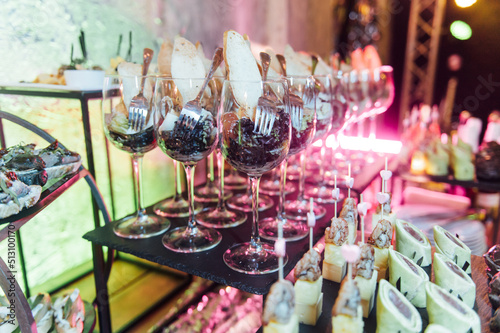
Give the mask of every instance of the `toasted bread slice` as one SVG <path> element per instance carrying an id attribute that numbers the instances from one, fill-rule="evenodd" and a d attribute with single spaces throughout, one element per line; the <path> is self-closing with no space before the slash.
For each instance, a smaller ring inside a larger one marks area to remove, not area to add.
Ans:
<path id="1" fill-rule="evenodd" d="M 177 36 L 174 41 L 174 47 L 172 55 L 172 77 L 183 98 L 183 105 L 192 100 L 197 96 L 203 82 L 202 80 L 197 80 L 195 83 L 184 80 L 178 80 L 187 78 L 196 79 L 203 79 L 206 74 L 205 67 L 202 60 L 199 56 L 195 46 L 189 41 L 183 37 Z"/>
<path id="2" fill-rule="evenodd" d="M 307 65 L 303 63 L 303 57 L 294 51 L 290 45 L 286 45 L 284 52 L 284 56 L 286 60 L 287 66 L 287 76 L 306 76 L 311 74 L 311 69 Z"/>
<path id="3" fill-rule="evenodd" d="M 276 52 L 271 48 L 266 48 L 265 52 L 269 54 L 271 59 L 270 68 L 270 69 L 274 70 L 277 73 L 281 75 L 282 74 L 281 67 L 278 60 L 276 56 Z"/>
<path id="4" fill-rule="evenodd" d="M 327 64 L 325 60 L 318 56 L 318 63 L 316 67 L 315 74 L 319 75 L 323 75 L 332 74 L 332 68 Z"/>
<path id="5" fill-rule="evenodd" d="M 171 75 L 171 65 L 173 49 L 173 45 L 171 41 L 172 40 L 166 39 L 161 46 L 158 56 L 158 69 L 161 74 L 167 75 Z"/>
<path id="6" fill-rule="evenodd" d="M 202 44 L 198 41 L 195 45 L 199 56 L 202 60 L 207 74 L 209 70 L 212 62 L 211 59 L 207 58 L 204 51 Z M 222 82 L 222 77 L 223 79 L 224 75 L 222 70 L 221 67 L 217 68 L 214 74 L 214 77 L 218 79 Z M 221 77 L 219 78 L 216 77 Z"/>
<path id="7" fill-rule="evenodd" d="M 224 59 L 226 66 L 226 74 L 229 80 L 246 81 L 261 81 L 261 75 L 257 63 L 246 40 L 239 34 L 233 30 L 229 30 L 224 33 Z M 244 110 L 245 115 L 241 114 L 239 116 L 246 116 L 252 119 L 254 109 L 257 105 L 259 97 L 262 95 L 262 88 L 258 85 L 249 85 L 242 82 L 233 82 L 231 86 L 234 97 L 241 110 Z"/>

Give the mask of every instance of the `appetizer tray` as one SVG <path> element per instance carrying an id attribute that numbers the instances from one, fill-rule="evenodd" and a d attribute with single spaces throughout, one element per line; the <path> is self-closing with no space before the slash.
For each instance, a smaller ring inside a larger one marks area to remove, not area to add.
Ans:
<path id="1" fill-rule="evenodd" d="M 22 223 L 27 221 L 41 211 L 62 194 L 67 189 L 79 180 L 89 174 L 86 169 L 81 168 L 78 172 L 70 174 L 66 176 L 56 180 L 52 183 L 44 186 L 39 201 L 33 206 L 27 209 L 22 210 L 17 214 L 1 219 L 0 220 L 0 224 L 16 222 Z"/>
<path id="2" fill-rule="evenodd" d="M 486 266 L 482 257 L 472 256 L 472 277 L 476 285 L 476 303 L 474 308 L 481 318 L 481 332 L 486 333 L 491 332 L 489 328 L 489 321 L 491 317 L 491 307 L 488 299 L 487 290 L 487 278 L 485 272 Z M 299 331 L 301 333 L 332 332 L 331 319 L 331 312 L 339 291 L 340 284 L 324 279 L 322 291 L 324 295 L 323 302 L 323 308 L 322 313 L 315 326 L 300 324 Z M 368 318 L 364 318 L 364 332 L 369 333 L 375 333 L 377 325 L 376 316 L 376 301 L 374 307 Z M 422 329 L 424 330 L 429 321 L 426 309 L 420 308 L 417 309 L 421 316 L 422 320 Z M 259 331 L 262 332 L 262 327 Z"/>

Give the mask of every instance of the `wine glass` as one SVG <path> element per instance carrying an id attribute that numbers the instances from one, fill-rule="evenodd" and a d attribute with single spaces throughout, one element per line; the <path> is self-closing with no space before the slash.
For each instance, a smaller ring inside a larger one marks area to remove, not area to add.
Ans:
<path id="1" fill-rule="evenodd" d="M 155 77 L 145 76 L 106 75 L 104 80 L 103 89 L 102 114 L 105 134 L 108 140 L 117 148 L 129 153 L 132 159 L 136 191 L 136 214 L 117 220 L 113 227 L 113 231 L 117 236 L 135 239 L 156 236 L 166 231 L 170 226 L 170 221 L 160 216 L 148 215 L 143 205 L 142 176 L 142 160 L 144 154 L 158 146 L 154 135 L 152 109 L 148 108 L 148 112 L 143 128 L 139 130 L 134 129 L 129 124 L 129 107 L 132 100 L 141 90 L 149 105 L 151 106 Z"/>
<path id="2" fill-rule="evenodd" d="M 391 66 L 383 66 L 372 69 L 370 72 L 370 97 L 372 101 L 372 107 L 370 111 L 369 120 L 370 124 L 369 129 L 369 136 L 371 144 L 373 144 L 376 137 L 376 116 L 384 112 L 392 105 L 394 98 L 394 92 L 393 69 Z M 373 160 L 375 158 L 369 157 Z"/>
<path id="3" fill-rule="evenodd" d="M 331 133 L 335 124 L 335 131 L 338 131 L 341 127 L 345 118 L 345 108 L 339 108 L 336 100 L 334 100 L 334 90 L 338 91 L 337 85 L 340 84 L 340 78 L 338 74 L 333 75 L 315 75 L 316 79 L 323 83 L 317 97 L 316 102 L 317 123 L 315 136 L 313 142 L 320 139 L 322 142 L 319 160 L 319 170 L 309 177 L 313 183 L 318 185 L 306 188 L 305 193 L 306 198 L 313 198 L 317 201 L 323 203 L 329 203 L 333 201 L 332 193 L 325 180 L 325 167 L 329 165 L 325 163 L 326 157 L 326 136 Z"/>
<path id="4" fill-rule="evenodd" d="M 154 109 L 154 132 L 161 150 L 166 154 L 184 165 L 187 181 L 187 188 L 189 207 L 188 225 L 174 229 L 165 234 L 162 240 L 165 247 L 175 252 L 188 253 L 204 251 L 214 247 L 221 241 L 221 234 L 216 230 L 198 226 L 194 218 L 193 176 L 197 162 L 208 156 L 214 149 L 218 141 L 217 116 L 219 90 L 214 79 L 208 80 L 208 86 L 203 78 L 195 78 L 175 79 L 162 77 L 157 80 L 155 88 Z M 184 107 L 186 103 L 193 100 L 198 93 L 202 94 L 199 103 L 201 109 L 200 116 L 193 129 L 184 123 L 185 112 Z"/>
<path id="5" fill-rule="evenodd" d="M 285 79 L 261 81 L 243 81 L 225 80 L 223 87 L 221 113 L 222 153 L 226 161 L 237 170 L 246 173 L 251 180 L 253 217 L 251 238 L 249 242 L 234 245 L 225 252 L 223 257 L 224 261 L 231 269 L 248 274 L 263 274 L 278 271 L 278 257 L 272 246 L 261 242 L 259 234 L 258 216 L 259 182 L 262 174 L 275 168 L 284 160 L 288 153 L 290 143 L 291 125 L 289 111 L 285 104 L 287 97 L 287 85 Z M 258 106 L 260 98 L 264 91 L 272 103 L 264 107 Z M 268 126 L 264 126 L 264 119 L 270 119 Z"/>
<path id="6" fill-rule="evenodd" d="M 300 127 L 293 125 L 291 142 L 290 147 L 290 155 L 294 155 L 299 154 L 299 169 L 298 192 L 297 199 L 284 201 L 284 217 L 292 220 L 303 221 L 307 221 L 307 214 L 310 210 L 311 203 L 305 199 L 305 149 L 311 144 L 314 137 L 314 133 L 316 124 L 316 107 L 318 92 L 322 89 L 323 83 L 312 76 L 306 78 L 302 77 L 288 77 L 289 85 L 294 93 L 301 97 L 304 102 L 304 116 L 309 109 L 309 114 L 312 115 L 312 119 L 306 121 L 305 119 L 301 122 Z M 312 205 L 313 212 L 318 219 L 324 216 L 327 213 L 325 208 L 313 202 Z"/>
<path id="7" fill-rule="evenodd" d="M 287 157 L 280 168 L 281 174 L 280 194 L 278 208 L 277 216 L 264 219 L 259 221 L 261 237 L 270 240 L 278 240 L 279 226 L 282 226 L 282 237 L 289 241 L 299 240 L 307 236 L 309 231 L 307 225 L 300 219 L 291 219 L 286 215 L 285 198 L 286 172 L 288 156 L 292 156 L 305 150 L 312 141 L 314 137 L 316 122 L 316 100 L 317 92 L 316 84 L 322 85 L 322 83 L 316 81 L 314 77 L 310 76 L 306 77 L 293 76 L 288 78 L 288 85 L 291 89 L 290 93 L 292 100 L 289 104 L 292 121 L 292 128 L 289 153 Z M 304 106 L 299 108 L 300 103 Z"/>
<path id="8" fill-rule="evenodd" d="M 345 128 L 352 114 L 349 109 L 346 97 L 346 82 L 342 71 L 334 71 L 330 78 L 331 105 L 332 111 L 331 126 L 328 132 L 324 135 L 323 142 L 323 146 L 321 149 L 321 166 L 319 176 L 310 178 L 312 182 L 319 185 L 306 190 L 306 197 L 312 197 L 323 203 L 328 203 L 334 201 L 328 186 L 334 186 L 334 176 L 339 174 L 339 170 L 343 167 L 338 158 L 337 149 L 339 145 L 338 139 L 342 132 Z M 331 163 L 325 163 L 324 153 L 326 157 L 326 148 L 331 148 L 330 159 Z M 329 169 L 325 171 L 325 165 Z M 324 104 L 324 102 L 319 103 Z"/>
<path id="9" fill-rule="evenodd" d="M 217 149 L 217 160 L 219 180 L 218 197 L 218 203 L 216 207 L 212 208 L 208 208 L 196 214 L 195 218 L 197 222 L 207 227 L 218 228 L 228 228 L 235 227 L 246 221 L 246 213 L 239 210 L 228 210 L 225 199 L 224 182 L 224 163 L 220 149 Z"/>
<path id="10" fill-rule="evenodd" d="M 189 202 L 182 197 L 182 191 L 180 178 L 181 176 L 180 164 L 176 160 L 172 160 L 174 168 L 174 187 L 175 193 L 173 197 L 161 201 L 153 206 L 154 213 L 161 216 L 172 217 L 185 217 L 189 216 Z M 203 205 L 195 201 L 193 208 L 195 214 L 199 212 L 203 209 Z"/>
<path id="11" fill-rule="evenodd" d="M 364 69 L 362 70 L 352 70 L 344 74 L 343 79 L 345 85 L 346 97 L 350 113 L 349 124 L 349 130 L 353 129 L 352 124 L 358 124 L 368 117 L 370 111 L 372 106 L 372 102 L 370 98 L 370 69 Z M 358 162 L 365 165 L 364 156 L 360 151 L 350 154 L 346 151 L 344 156 L 346 164 L 351 164 L 353 172 L 358 170 Z"/>

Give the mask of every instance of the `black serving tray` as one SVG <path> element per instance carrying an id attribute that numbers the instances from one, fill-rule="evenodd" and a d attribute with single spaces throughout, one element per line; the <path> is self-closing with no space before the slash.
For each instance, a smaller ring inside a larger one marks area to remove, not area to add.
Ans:
<path id="1" fill-rule="evenodd" d="M 161 235 L 145 239 L 126 239 L 116 236 L 113 231 L 113 222 L 86 233 L 83 237 L 93 243 L 126 253 L 197 276 L 225 285 L 237 288 L 244 291 L 260 295 L 267 294 L 271 286 L 278 278 L 278 273 L 259 275 L 249 275 L 237 272 L 229 268 L 223 261 L 223 253 L 234 244 L 250 241 L 252 213 L 248 213 L 246 222 L 236 228 L 218 229 L 222 235 L 222 242 L 213 249 L 199 253 L 190 253 L 186 254 L 173 252 L 163 247 Z M 379 175 L 379 171 L 384 167 L 384 160 L 381 158 L 372 164 L 362 169 L 361 173 L 355 177 L 354 187 L 351 192 L 352 197 L 356 197 Z M 284 268 L 284 275 L 288 275 L 303 255 L 309 248 L 309 236 L 301 240 L 287 243 L 288 262 Z M 324 217 L 317 222 L 313 235 L 314 244 L 324 235 L 324 231 L 334 214 L 334 204 L 323 205 L 327 211 Z M 273 197 L 275 204 L 273 208 L 259 213 L 259 219 L 275 216 L 278 197 Z M 171 224 L 171 229 L 187 225 L 187 218 L 170 218 Z M 297 193 L 287 195 L 287 200 L 296 198 Z M 146 209 L 152 214 L 152 205 Z M 339 211 L 343 205 L 339 203 L 338 207 Z M 343 194 L 347 195 L 344 187 Z"/>
<path id="2" fill-rule="evenodd" d="M 238 243 L 250 241 L 252 215 L 250 212 L 247 216 L 247 221 L 238 227 L 218 230 L 222 235 L 221 243 L 213 249 L 199 253 L 190 253 L 186 254 L 173 252 L 165 248 L 162 243 L 162 235 L 145 239 L 139 239 L 133 240 L 121 238 L 115 235 L 113 231 L 114 222 L 86 233 L 83 237 L 91 242 L 139 257 L 163 265 L 225 285 L 237 288 L 241 290 L 255 294 L 266 294 L 278 277 L 278 272 L 260 275 L 249 275 L 237 272 L 229 268 L 224 262 L 222 257 L 225 251 L 232 246 Z M 309 236 L 301 240 L 287 243 L 288 262 L 284 268 L 284 274 L 288 275 L 309 247 Z M 333 204 L 324 206 L 327 210 L 326 216 L 317 221 L 313 236 L 315 244 L 324 234 L 324 230 L 329 223 L 333 212 Z M 171 229 L 187 225 L 187 218 L 170 218 L 171 224 Z M 258 213 L 260 218 L 275 216 L 276 212 L 276 206 L 266 211 Z M 148 210 L 151 214 L 151 206 Z"/>

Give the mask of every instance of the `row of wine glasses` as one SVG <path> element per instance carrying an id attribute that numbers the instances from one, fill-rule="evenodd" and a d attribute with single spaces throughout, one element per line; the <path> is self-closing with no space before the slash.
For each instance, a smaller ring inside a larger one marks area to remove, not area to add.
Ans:
<path id="1" fill-rule="evenodd" d="M 342 83 L 349 83 L 347 76 L 339 74 L 333 77 L 328 75 L 249 82 L 243 82 L 224 80 L 222 85 L 215 79 L 176 79 L 164 77 L 140 76 L 106 76 L 103 94 L 103 116 L 106 136 L 116 147 L 130 153 L 133 159 L 138 199 L 137 214 L 116 222 L 113 229 L 118 236 L 130 238 L 142 238 L 164 233 L 171 225 L 166 217 L 188 215 L 188 225 L 166 232 L 162 239 L 164 246 L 173 251 L 190 253 L 207 250 L 216 246 L 221 240 L 221 234 L 213 228 L 233 227 L 243 223 L 246 218 L 242 206 L 251 202 L 252 220 L 252 231 L 249 242 L 234 245 L 224 253 L 224 260 L 229 267 L 248 274 L 259 274 L 276 271 L 278 259 L 271 246 L 259 238 L 276 239 L 279 222 L 284 226 L 284 237 L 290 240 L 304 238 L 308 232 L 304 222 L 297 220 L 309 210 L 309 202 L 305 200 L 304 167 L 299 185 L 299 200 L 287 203 L 292 208 L 296 207 L 296 213 L 286 214 L 287 205 L 284 201 L 286 161 L 289 156 L 302 153 L 301 167 L 305 160 L 303 152 L 315 139 L 321 139 L 345 125 L 361 114 L 362 103 L 349 104 L 365 87 L 355 90 Z M 188 210 L 175 209 L 177 203 L 183 200 L 178 189 L 174 198 L 156 205 L 153 210 L 160 216 L 148 216 L 142 206 L 142 197 L 140 162 L 144 153 L 158 146 L 175 161 L 178 175 L 178 161 L 184 166 L 187 179 Z M 193 174 L 196 163 L 213 153 L 217 156 L 219 172 L 218 197 L 217 207 L 203 211 L 195 218 L 197 209 L 193 196 Z M 280 166 L 280 203 L 277 217 L 264 221 L 259 221 L 259 203 L 263 197 L 259 195 L 259 183 L 262 175 Z M 222 156 L 234 171 L 226 179 L 232 180 L 231 186 L 239 186 L 241 180 L 236 172 L 246 173 L 251 185 L 242 202 L 236 201 L 237 195 L 228 200 L 227 206 L 237 207 L 239 211 L 227 209 L 224 193 L 224 181 Z M 139 131 L 132 129 L 128 121 L 130 100 L 141 91 L 151 104 L 145 120 L 145 127 Z M 198 87 L 200 94 L 199 105 L 202 111 L 192 127 L 183 120 L 186 116 L 184 108 L 186 101 L 181 93 L 187 87 Z M 271 91 L 273 102 L 272 107 L 262 108 L 251 101 L 242 100 L 244 94 L 237 94 L 241 99 L 235 99 L 234 90 L 246 90 Z M 291 95 L 296 95 L 303 104 L 303 109 L 298 114 L 290 105 Z M 372 102 L 374 113 L 381 112 L 387 103 L 383 101 L 387 94 L 380 93 L 381 103 Z M 260 121 L 264 112 L 269 113 L 273 120 L 265 132 Z M 320 210 L 316 216 L 322 215 Z"/>

